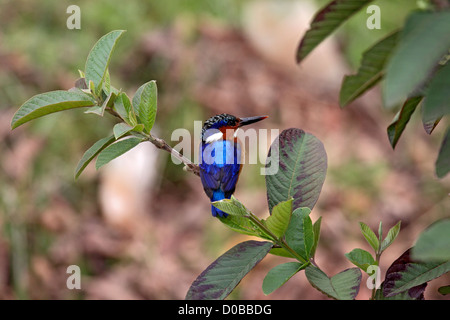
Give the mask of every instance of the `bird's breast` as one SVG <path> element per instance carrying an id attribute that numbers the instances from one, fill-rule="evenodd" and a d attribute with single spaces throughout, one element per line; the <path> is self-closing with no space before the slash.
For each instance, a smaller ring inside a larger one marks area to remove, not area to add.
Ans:
<path id="1" fill-rule="evenodd" d="M 219 141 L 215 141 L 211 143 L 202 143 L 200 150 L 200 164 L 207 165 L 211 165 L 220 166 L 241 164 L 242 156 L 240 143 L 228 140 L 221 140 Z"/>

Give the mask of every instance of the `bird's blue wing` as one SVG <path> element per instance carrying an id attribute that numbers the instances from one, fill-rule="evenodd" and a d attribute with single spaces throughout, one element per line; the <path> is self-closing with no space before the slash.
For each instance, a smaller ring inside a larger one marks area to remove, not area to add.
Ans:
<path id="1" fill-rule="evenodd" d="M 201 148 L 200 160 L 200 175 L 203 186 L 207 195 L 212 199 L 214 191 L 222 191 L 226 198 L 230 198 L 235 189 L 241 168 L 240 160 L 241 154 L 240 146 L 229 141 L 228 140 L 214 142 L 213 145 L 207 144 L 203 144 Z"/>

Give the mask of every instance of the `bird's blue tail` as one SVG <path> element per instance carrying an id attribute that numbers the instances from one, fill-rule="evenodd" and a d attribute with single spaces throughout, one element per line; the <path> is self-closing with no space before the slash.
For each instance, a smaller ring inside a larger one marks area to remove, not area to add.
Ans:
<path id="1" fill-rule="evenodd" d="M 218 201 L 222 200 L 226 198 L 223 191 L 222 191 L 219 190 L 214 192 L 212 198 L 211 197 L 211 202 Z M 228 214 L 217 208 L 212 205 L 211 206 L 212 214 L 215 218 L 216 216 L 223 217 L 227 217 L 228 215 Z"/>

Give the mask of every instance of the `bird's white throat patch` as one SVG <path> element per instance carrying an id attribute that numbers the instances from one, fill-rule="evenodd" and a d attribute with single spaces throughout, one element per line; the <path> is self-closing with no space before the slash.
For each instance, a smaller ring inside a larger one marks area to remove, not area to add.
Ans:
<path id="1" fill-rule="evenodd" d="M 207 138 L 205 141 L 207 143 L 211 143 L 219 140 L 222 139 L 223 135 L 223 133 L 219 131 L 219 132 L 213 134 L 208 137 Z"/>

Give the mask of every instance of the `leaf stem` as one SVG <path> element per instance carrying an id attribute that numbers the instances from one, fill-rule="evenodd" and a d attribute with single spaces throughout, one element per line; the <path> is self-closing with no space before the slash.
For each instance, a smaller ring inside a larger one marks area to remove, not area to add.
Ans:
<path id="1" fill-rule="evenodd" d="M 185 171 L 191 172 L 200 177 L 200 171 L 198 166 L 168 145 L 163 139 L 156 137 L 155 138 L 152 134 L 148 134 L 144 132 L 133 132 L 134 134 L 144 136 L 146 140 L 150 142 L 158 148 L 164 150 L 168 152 L 179 160 L 185 164 Z M 128 123 L 112 108 L 107 106 L 106 110 L 107 112 L 121 120 L 121 122 Z M 104 102 L 99 100 L 98 105 L 100 105 Z"/>
<path id="2" fill-rule="evenodd" d="M 248 214 L 247 217 L 269 236 L 270 236 L 276 245 L 283 248 L 287 251 L 300 262 L 304 264 L 308 263 L 309 265 L 309 262 L 304 259 L 296 252 L 290 247 L 282 237 L 278 237 L 271 232 L 261 221 L 261 220 L 252 213 L 251 212 L 247 210 Z"/>

